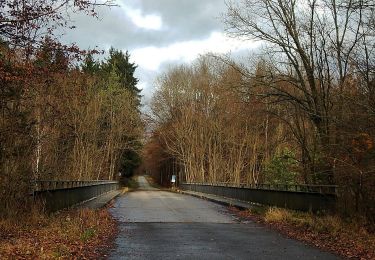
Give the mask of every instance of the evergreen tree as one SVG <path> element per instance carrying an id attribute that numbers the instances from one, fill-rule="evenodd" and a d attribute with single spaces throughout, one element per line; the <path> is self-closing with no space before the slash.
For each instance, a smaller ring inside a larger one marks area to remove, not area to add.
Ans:
<path id="1" fill-rule="evenodd" d="M 134 75 L 137 65 L 134 63 L 130 62 L 130 55 L 127 50 L 125 53 L 120 50 L 117 50 L 111 47 L 109 51 L 109 57 L 106 62 L 102 63 L 102 68 L 108 76 L 113 69 L 119 78 L 119 82 L 121 87 L 129 90 L 134 96 L 137 100 L 138 106 L 140 105 L 140 101 L 141 97 L 140 92 L 142 91 L 137 87 L 138 79 Z"/>
<path id="2" fill-rule="evenodd" d="M 135 71 L 137 67 L 134 63 L 130 62 L 130 55 L 128 51 L 124 52 L 111 48 L 109 51 L 109 57 L 99 64 L 93 57 L 91 53 L 87 55 L 81 66 L 82 71 L 97 77 L 100 90 L 107 94 L 111 100 L 111 104 L 110 109 L 111 113 L 121 108 L 117 107 L 116 102 L 118 96 L 125 92 L 130 93 L 133 105 L 131 107 L 141 122 L 139 109 L 140 107 L 141 91 L 137 86 L 138 80 L 134 75 Z M 131 177 L 136 169 L 140 164 L 141 158 L 139 152 L 141 149 L 141 144 L 136 137 L 130 135 L 126 132 L 122 132 L 122 139 L 133 144 L 131 148 L 120 149 L 120 156 L 117 163 L 117 169 L 123 173 L 123 177 L 127 178 Z M 109 114 L 103 119 L 102 126 L 103 129 L 111 128 L 111 118 Z"/>
<path id="3" fill-rule="evenodd" d="M 82 65 L 81 66 L 83 72 L 85 73 L 92 74 L 90 75 L 98 73 L 100 69 L 100 65 L 93 57 L 92 53 L 90 51 L 86 56 L 84 60 Z"/>

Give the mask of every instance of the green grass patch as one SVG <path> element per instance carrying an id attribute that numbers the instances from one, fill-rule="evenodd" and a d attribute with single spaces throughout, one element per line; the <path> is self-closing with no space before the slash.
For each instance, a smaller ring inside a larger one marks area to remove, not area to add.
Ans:
<path id="1" fill-rule="evenodd" d="M 85 230 L 81 235 L 80 239 L 81 241 L 86 243 L 88 241 L 93 237 L 95 236 L 96 232 L 97 231 L 93 228 L 89 228 Z"/>

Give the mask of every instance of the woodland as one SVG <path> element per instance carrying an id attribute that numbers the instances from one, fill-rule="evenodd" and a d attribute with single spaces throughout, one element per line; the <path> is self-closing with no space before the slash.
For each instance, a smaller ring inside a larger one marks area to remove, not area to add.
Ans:
<path id="1" fill-rule="evenodd" d="M 375 7 L 374 1 L 326 1 L 322 0 L 300 1 L 246 0 L 227 2 L 228 11 L 221 16 L 228 36 L 245 40 L 260 41 L 263 45 L 257 52 L 242 60 L 211 54 L 204 55 L 193 64 L 175 66 L 159 76 L 151 103 L 149 121 L 152 126 L 143 151 L 144 170 L 162 183 L 168 184 L 171 175 L 176 173 L 180 182 L 243 185 L 255 186 L 261 184 L 338 185 L 338 211 L 343 218 L 357 216 L 370 226 L 374 228 L 375 204 L 375 151 L 374 147 L 375 125 Z"/>
<path id="2" fill-rule="evenodd" d="M 0 1 L 0 97 L 0 217 L 7 218 L 30 212 L 33 204 L 31 194 L 35 180 L 114 180 L 120 171 L 123 176 L 131 175 L 140 162 L 139 152 L 144 129 L 140 108 L 140 90 L 137 86 L 138 79 L 133 75 L 137 66 L 130 61 L 130 54 L 113 48 L 105 56 L 98 50 L 81 50 L 75 45 L 64 45 L 59 40 L 59 30 L 68 30 L 74 27 L 69 20 L 69 14 L 80 12 L 96 18 L 96 9 L 102 6 L 111 6 L 112 2 L 83 1 L 79 0 L 63 1 L 37 0 L 39 1 Z M 101 57 L 100 61 L 94 57 Z"/>
<path id="3" fill-rule="evenodd" d="M 338 210 L 342 217 L 358 216 L 373 228 L 375 221 L 375 5 L 373 0 L 305 0 L 297 1 L 255 0 L 227 1 L 227 11 L 221 16 L 227 35 L 246 41 L 260 41 L 262 46 L 252 55 L 239 59 L 226 55 L 206 54 L 191 64 L 173 66 L 156 79 L 154 94 L 146 113 L 141 114 L 141 96 L 134 73 L 137 67 L 130 59 L 130 54 L 113 48 L 104 56 L 100 50 L 81 50 L 75 45 L 65 45 L 59 41 L 59 31 L 74 29 L 68 14 L 80 12 L 97 18 L 97 7 L 115 5 L 109 1 L 71 0 L 64 1 L 41 0 L 29 1 L 0 1 L 0 213 L 0 217 L 9 217 L 28 212 L 32 206 L 30 192 L 34 180 L 115 180 L 119 172 L 128 177 L 135 171 L 151 175 L 161 183 L 168 184 L 172 174 L 177 175 L 179 182 L 224 183 L 239 185 L 279 184 L 338 185 Z"/>

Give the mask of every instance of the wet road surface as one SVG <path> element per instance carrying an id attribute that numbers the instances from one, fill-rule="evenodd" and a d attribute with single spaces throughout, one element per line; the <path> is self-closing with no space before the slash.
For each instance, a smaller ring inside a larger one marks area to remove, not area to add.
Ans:
<path id="1" fill-rule="evenodd" d="M 111 210 L 112 215 L 120 221 L 120 231 L 116 241 L 116 247 L 112 252 L 109 259 L 340 259 L 333 255 L 291 239 L 286 238 L 279 234 L 255 223 L 241 223 L 222 206 L 197 198 L 185 195 L 158 190 L 150 186 L 144 176 L 138 178 L 140 190 L 128 193 L 118 198 Z"/>

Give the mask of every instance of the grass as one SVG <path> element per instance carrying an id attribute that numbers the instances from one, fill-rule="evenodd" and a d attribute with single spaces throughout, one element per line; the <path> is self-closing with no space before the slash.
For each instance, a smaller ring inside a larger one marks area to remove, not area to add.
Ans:
<path id="1" fill-rule="evenodd" d="M 271 207 L 266 212 L 264 216 L 265 221 L 270 223 L 275 222 L 284 223 L 288 223 L 300 228 L 308 230 L 319 233 L 328 233 L 333 235 L 337 235 L 350 233 L 350 235 L 359 234 L 367 240 L 374 242 L 375 234 L 369 232 L 361 223 L 363 222 L 359 219 L 354 219 L 350 221 L 345 221 L 337 215 L 316 215 L 309 213 L 295 211 Z"/>
<path id="2" fill-rule="evenodd" d="M 63 211 L 49 216 L 43 214 L 35 213 L 31 214 L 28 218 L 21 221 L 11 220 L 0 220 L 0 259 L 49 259 L 62 258 L 66 259 L 75 258 L 98 258 L 103 256 L 110 245 L 116 230 L 115 222 L 106 209 L 97 210 L 81 209 Z"/>
<path id="3" fill-rule="evenodd" d="M 86 243 L 87 242 L 93 237 L 94 237 L 96 233 L 96 229 L 94 228 L 89 228 L 87 229 L 82 233 L 80 238 L 81 240 L 82 241 Z"/>
<path id="4" fill-rule="evenodd" d="M 253 219 L 281 232 L 289 237 L 304 241 L 328 251 L 330 251 L 347 258 L 364 259 L 375 259 L 375 234 L 366 229 L 361 219 L 345 220 L 335 215 L 320 215 L 272 207 L 257 207 L 251 210 L 236 212 L 243 217 Z"/>
<path id="5" fill-rule="evenodd" d="M 335 235 L 341 233 L 345 230 L 355 230 L 357 231 L 359 227 L 355 227 L 344 222 L 338 216 L 332 215 L 319 216 L 308 213 L 293 211 L 284 209 L 276 208 L 269 208 L 266 213 L 264 217 L 265 221 L 270 223 L 274 222 L 287 223 L 293 224 L 295 226 L 320 233 L 329 233 Z"/>

